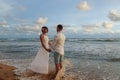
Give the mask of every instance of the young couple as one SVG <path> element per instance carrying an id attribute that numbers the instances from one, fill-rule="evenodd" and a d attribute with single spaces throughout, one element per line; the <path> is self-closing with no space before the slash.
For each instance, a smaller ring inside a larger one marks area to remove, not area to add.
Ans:
<path id="1" fill-rule="evenodd" d="M 40 36 L 41 49 L 39 50 L 36 56 L 30 65 L 29 69 L 33 71 L 34 72 L 46 74 L 48 74 L 49 70 L 49 52 L 53 52 L 54 54 L 54 58 L 56 70 L 56 75 L 61 68 L 62 68 L 62 64 L 64 55 L 64 47 L 65 37 L 63 33 L 62 34 L 63 26 L 60 24 L 58 24 L 56 29 L 57 33 L 54 38 L 53 42 L 51 43 L 47 35 L 48 31 L 48 28 L 46 27 L 42 27 L 41 32 L 42 30 L 42 34 Z"/>

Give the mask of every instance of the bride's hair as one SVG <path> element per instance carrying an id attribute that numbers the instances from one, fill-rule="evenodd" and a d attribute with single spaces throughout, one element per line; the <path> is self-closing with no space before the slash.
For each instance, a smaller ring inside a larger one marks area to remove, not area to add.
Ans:
<path id="1" fill-rule="evenodd" d="M 45 26 L 44 25 L 41 29 L 42 33 L 44 30 L 45 29 L 47 29 L 48 32 L 48 28 Z"/>

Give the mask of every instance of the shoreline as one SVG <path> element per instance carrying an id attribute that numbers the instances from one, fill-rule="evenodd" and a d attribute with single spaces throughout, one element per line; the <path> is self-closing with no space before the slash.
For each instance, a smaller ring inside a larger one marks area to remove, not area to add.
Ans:
<path id="1" fill-rule="evenodd" d="M 81 62 L 74 63 L 73 64 L 74 60 L 67 59 L 67 61 L 66 59 L 64 63 L 65 69 L 65 73 L 63 78 L 59 80 L 120 80 L 119 74 L 117 72 L 119 69 L 119 67 L 116 68 L 116 66 L 119 66 L 119 64 L 108 62 L 94 61 L 90 60 L 92 61 L 84 60 L 80 60 Z M 51 60 L 50 63 L 49 71 L 51 73 L 47 75 L 42 74 L 34 73 L 33 74 L 30 70 L 30 73 L 26 68 L 31 61 L 31 59 L 27 60 L 23 60 L 16 62 L 17 61 L 11 63 L 11 59 L 10 61 L 4 61 L 4 60 L 0 62 L 0 80 L 14 80 L 13 78 L 17 78 L 15 80 L 51 80 L 51 78 L 49 77 L 53 76 L 54 70 L 55 69 L 54 64 Z M 8 75 L 10 79 L 7 78 L 6 74 L 6 70 L 8 72 L 7 76 Z M 3 77 L 8 79 L 3 79 L 1 78 L 4 78 Z M 17 63 L 19 64 L 16 64 Z M 75 65 L 76 64 L 78 65 Z"/>
<path id="2" fill-rule="evenodd" d="M 14 80 L 18 77 L 17 76 L 14 72 L 15 69 L 18 69 L 16 67 L 8 65 L 1 63 L 0 64 L 0 80 Z"/>

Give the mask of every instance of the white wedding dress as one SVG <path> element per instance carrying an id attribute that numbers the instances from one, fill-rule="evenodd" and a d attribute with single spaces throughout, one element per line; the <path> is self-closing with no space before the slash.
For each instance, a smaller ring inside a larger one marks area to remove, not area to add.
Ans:
<path id="1" fill-rule="evenodd" d="M 39 73 L 48 74 L 49 69 L 48 71 L 49 65 L 49 54 L 41 45 L 41 48 L 38 52 L 36 56 L 30 65 L 29 68 L 31 70 L 34 72 Z M 43 40 L 43 44 L 48 48 L 49 48 L 49 44 L 48 43 L 49 39 L 48 36 L 45 35 Z"/>

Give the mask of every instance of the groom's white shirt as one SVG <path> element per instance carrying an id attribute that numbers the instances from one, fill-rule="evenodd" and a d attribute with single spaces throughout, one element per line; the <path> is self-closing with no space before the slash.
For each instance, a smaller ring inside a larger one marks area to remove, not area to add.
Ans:
<path id="1" fill-rule="evenodd" d="M 53 52 L 57 52 L 61 54 L 62 55 L 64 55 L 64 46 L 65 40 L 65 36 L 61 31 L 57 33 L 54 38 L 53 45 L 52 43 Z"/>

